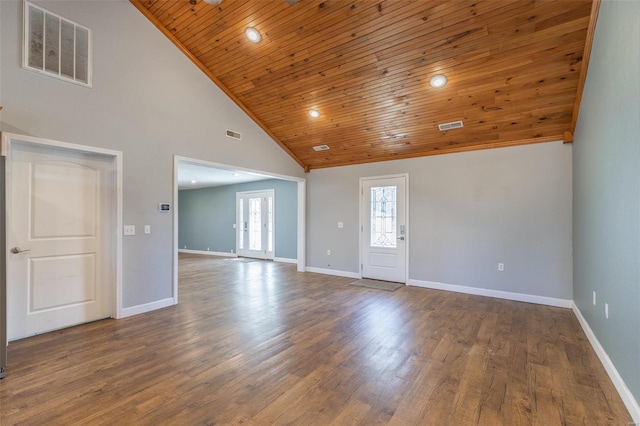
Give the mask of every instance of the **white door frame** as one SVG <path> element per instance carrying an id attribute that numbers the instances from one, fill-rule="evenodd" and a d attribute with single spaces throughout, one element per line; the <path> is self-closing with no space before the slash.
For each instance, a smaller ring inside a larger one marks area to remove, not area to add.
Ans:
<path id="1" fill-rule="evenodd" d="M 381 176 L 361 177 L 359 180 L 359 226 L 360 230 L 359 251 L 359 278 L 363 278 L 363 267 L 364 257 L 363 259 L 364 246 L 368 241 L 363 230 L 366 219 L 365 215 L 368 215 L 368 206 L 364 206 L 364 185 L 366 181 L 394 178 L 405 178 L 405 217 L 404 219 L 406 235 L 406 241 L 404 245 L 405 249 L 405 285 L 409 284 L 409 251 L 410 238 L 409 213 L 409 173 L 403 173 L 401 174 L 385 175 Z"/>
<path id="2" fill-rule="evenodd" d="M 235 249 L 237 255 L 239 250 L 239 234 L 242 227 L 238 226 L 239 222 L 238 211 L 238 201 L 242 198 L 247 195 L 256 194 L 269 194 L 272 199 L 272 221 L 271 225 L 272 229 L 272 246 L 273 250 L 270 255 L 265 250 L 265 260 L 275 260 L 275 245 L 276 237 L 275 218 L 276 214 L 275 201 L 275 189 L 263 189 L 265 190 L 245 191 L 236 192 L 236 211 L 235 215 L 236 219 L 236 245 Z"/>
<path id="3" fill-rule="evenodd" d="M 106 237 L 110 239 L 110 263 L 115 270 L 112 282 L 108 283 L 110 299 L 110 316 L 117 319 L 122 317 L 122 256 L 123 190 L 123 179 L 122 172 L 123 156 L 122 152 L 94 147 L 10 133 L 2 132 L 1 136 L 2 142 L 0 155 L 6 156 L 6 171 L 5 188 L 7 195 L 12 182 L 11 169 L 11 146 L 12 142 L 69 151 L 99 155 L 111 159 L 110 171 L 114 173 L 116 182 L 113 195 L 115 205 L 109 218 L 109 230 Z M 7 199 L 5 217 L 7 231 L 11 229 L 11 211 L 10 200 Z M 2 242 L 6 248 L 6 252 L 9 254 L 8 239 Z"/>
<path id="4" fill-rule="evenodd" d="M 178 171 L 180 162 L 187 162 L 232 171 L 237 171 L 251 173 L 255 173 L 277 179 L 297 182 L 297 272 L 305 272 L 306 262 L 306 179 L 298 177 L 279 174 L 225 164 L 196 159 L 182 156 L 174 155 L 173 174 L 173 198 L 172 202 L 174 206 L 173 211 L 173 294 L 174 304 L 178 304 L 178 221 L 179 217 L 178 198 Z"/>

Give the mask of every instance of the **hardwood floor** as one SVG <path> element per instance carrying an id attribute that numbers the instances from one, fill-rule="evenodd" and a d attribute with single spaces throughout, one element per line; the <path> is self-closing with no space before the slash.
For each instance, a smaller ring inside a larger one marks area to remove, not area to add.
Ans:
<path id="1" fill-rule="evenodd" d="M 571 310 L 411 287 L 389 292 L 347 285 L 351 279 L 295 271 L 295 265 L 258 261 L 248 262 L 204 256 L 180 255 L 180 305 L 120 320 L 104 320 L 10 343 L 7 378 L 0 381 L 0 425 L 29 424 L 211 425 L 218 424 L 372 425 L 501 425 L 626 425 L 632 421 Z"/>

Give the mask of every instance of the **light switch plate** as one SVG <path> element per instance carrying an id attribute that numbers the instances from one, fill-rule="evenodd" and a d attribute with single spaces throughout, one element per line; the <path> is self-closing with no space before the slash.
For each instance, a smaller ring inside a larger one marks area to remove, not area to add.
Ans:
<path id="1" fill-rule="evenodd" d="M 150 225 L 145 225 L 144 228 L 144 234 L 149 234 L 151 233 L 151 229 Z"/>
<path id="2" fill-rule="evenodd" d="M 135 225 L 125 225 L 124 228 L 124 235 L 127 236 L 134 236 L 135 234 Z"/>
<path id="3" fill-rule="evenodd" d="M 339 227 L 337 228 L 342 228 L 344 227 L 344 223 L 342 222 L 338 222 L 337 226 Z"/>

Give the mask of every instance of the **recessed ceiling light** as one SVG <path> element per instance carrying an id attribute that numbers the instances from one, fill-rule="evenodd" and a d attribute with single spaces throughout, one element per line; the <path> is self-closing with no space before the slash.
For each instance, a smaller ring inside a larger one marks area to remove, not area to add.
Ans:
<path id="1" fill-rule="evenodd" d="M 447 78 L 446 76 L 441 74 L 437 74 L 437 75 L 432 76 L 430 80 L 430 85 L 435 88 L 440 88 L 445 86 L 447 82 Z"/>
<path id="2" fill-rule="evenodd" d="M 248 27 L 245 31 L 245 35 L 248 40 L 254 43 L 258 43 L 260 42 L 262 38 L 260 33 L 256 28 L 252 27 Z"/>
<path id="3" fill-rule="evenodd" d="M 198 182 L 195 180 L 191 180 L 191 182 L 190 180 L 191 184 L 195 184 Z"/>
<path id="4" fill-rule="evenodd" d="M 314 118 L 318 118 L 320 116 L 320 112 L 318 110 L 312 109 L 310 110 L 309 111 L 309 115 Z"/>
<path id="5" fill-rule="evenodd" d="M 213 5 L 220 5 L 222 1 L 223 0 L 202 0 L 206 3 Z"/>

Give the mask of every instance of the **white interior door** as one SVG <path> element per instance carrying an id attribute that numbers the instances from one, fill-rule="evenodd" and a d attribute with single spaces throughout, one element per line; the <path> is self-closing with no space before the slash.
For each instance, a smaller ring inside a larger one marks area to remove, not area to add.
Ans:
<path id="1" fill-rule="evenodd" d="M 237 254 L 240 256 L 264 259 L 274 259 L 274 191 L 271 190 L 256 192 L 240 192 L 236 194 L 237 204 L 237 220 L 236 225 L 237 233 Z"/>
<path id="2" fill-rule="evenodd" d="M 369 178 L 361 180 L 361 208 L 362 216 L 361 231 L 362 277 L 395 282 L 406 283 L 407 222 L 406 193 L 407 179 L 405 175 L 400 177 Z"/>
<path id="3" fill-rule="evenodd" d="M 9 339 L 16 339 L 110 316 L 109 270 L 110 254 L 108 233 L 113 194 L 114 179 L 111 158 L 68 150 L 13 142 L 11 147 L 7 170 L 8 193 L 7 266 L 7 330 Z"/>

